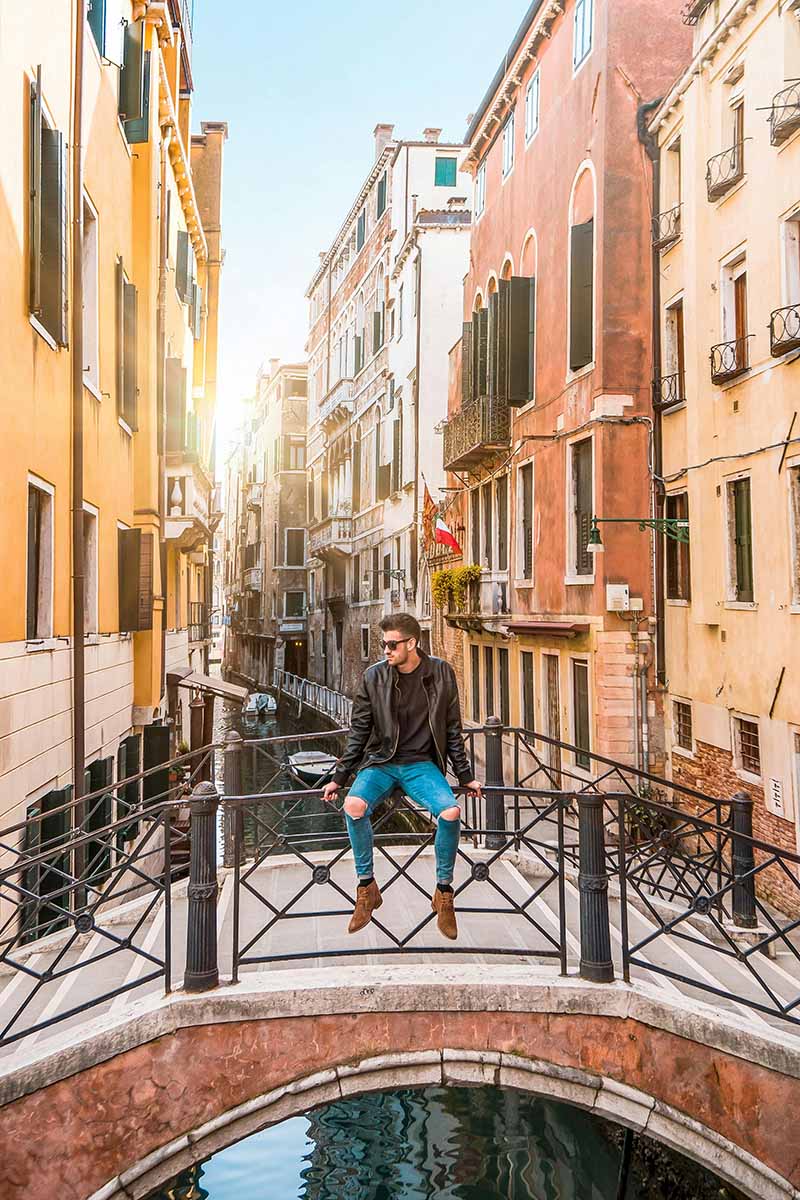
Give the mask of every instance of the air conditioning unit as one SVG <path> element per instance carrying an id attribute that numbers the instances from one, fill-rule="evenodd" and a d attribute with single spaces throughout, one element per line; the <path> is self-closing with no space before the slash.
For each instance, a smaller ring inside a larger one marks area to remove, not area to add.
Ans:
<path id="1" fill-rule="evenodd" d="M 607 611 L 614 612 L 627 612 L 630 608 L 630 593 L 628 584 L 606 584 L 606 605 Z"/>

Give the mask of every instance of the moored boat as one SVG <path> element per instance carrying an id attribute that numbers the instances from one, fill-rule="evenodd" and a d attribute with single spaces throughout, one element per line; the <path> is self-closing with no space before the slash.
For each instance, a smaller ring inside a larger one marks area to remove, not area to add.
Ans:
<path id="1" fill-rule="evenodd" d="M 289 756 L 288 761 L 289 770 L 292 776 L 305 787 L 314 788 L 323 786 L 331 777 L 337 761 L 336 757 L 321 751 L 301 751 Z"/>

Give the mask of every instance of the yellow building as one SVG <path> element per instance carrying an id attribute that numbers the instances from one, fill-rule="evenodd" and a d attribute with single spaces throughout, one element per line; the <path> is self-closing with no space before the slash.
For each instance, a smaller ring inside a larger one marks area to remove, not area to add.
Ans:
<path id="1" fill-rule="evenodd" d="M 189 6 L 179 0 L 89 0 L 85 30 L 75 30 L 75 4 L 67 0 L 30 0 L 22 5 L 4 5 L 0 25 L 0 107 L 4 115 L 0 147 L 0 418 L 4 460 L 0 480 L 2 524 L 0 614 L 0 811 L 7 824 L 38 806 L 45 810 L 66 800 L 80 756 L 87 772 L 78 787 L 95 789 L 166 756 L 176 741 L 169 718 L 179 710 L 167 682 L 168 666 L 199 664 L 207 632 L 207 564 L 214 523 L 213 444 L 220 255 L 220 186 L 224 124 L 204 124 L 201 137 L 190 138 L 192 76 Z M 73 578 L 84 578 L 83 673 L 73 638 Z M 82 487 L 73 480 L 74 397 L 82 390 Z M 82 389 L 73 384 L 75 332 L 82 341 Z M 80 138 L 75 127 L 75 77 L 83 81 Z M 83 513 L 81 540 L 73 532 L 72 510 Z M 85 706 L 72 704 L 84 674 Z M 83 303 L 75 305 L 76 266 L 79 270 Z"/>
<path id="2" fill-rule="evenodd" d="M 669 750 L 674 778 L 725 797 L 743 788 L 755 798 L 755 833 L 794 851 L 800 802 L 800 414 L 800 52 L 799 0 L 696 0 L 685 16 L 695 26 L 694 59 L 654 113 L 650 127 L 659 147 L 660 211 L 654 222 L 654 239 L 660 260 L 661 369 L 656 384 L 667 519 L 688 523 L 690 543 L 668 538 L 664 567 Z"/>

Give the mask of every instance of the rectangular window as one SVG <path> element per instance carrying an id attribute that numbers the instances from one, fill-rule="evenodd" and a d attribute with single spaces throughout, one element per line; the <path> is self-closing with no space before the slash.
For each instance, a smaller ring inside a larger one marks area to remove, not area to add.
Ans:
<path id="1" fill-rule="evenodd" d="M 368 661 L 370 656 L 370 629 L 369 625 L 361 625 L 360 629 L 361 637 L 361 656 L 363 661 Z"/>
<path id="2" fill-rule="evenodd" d="M 518 470 L 518 491 L 519 539 L 517 565 L 517 577 L 526 580 L 533 580 L 533 521 L 534 517 L 533 498 L 533 463 L 525 463 Z"/>
<path id="3" fill-rule="evenodd" d="M 508 176 L 513 168 L 515 151 L 515 114 L 513 109 L 507 120 L 503 129 L 503 143 L 502 147 L 503 151 L 502 170 L 503 177 Z"/>
<path id="4" fill-rule="evenodd" d="M 593 0 L 576 0 L 576 4 L 574 16 L 574 37 L 573 66 L 576 70 L 588 56 L 592 48 Z"/>
<path id="5" fill-rule="evenodd" d="M 352 601 L 355 605 L 360 602 L 361 572 L 360 563 L 360 555 L 356 554 L 352 559 L 351 568 L 351 595 Z"/>
<path id="6" fill-rule="evenodd" d="M 305 453 L 306 449 L 304 440 L 298 438 L 288 437 L 285 442 L 284 459 L 284 469 L 289 470 L 305 470 L 306 464 Z"/>
<path id="7" fill-rule="evenodd" d="M 495 489 L 497 524 L 497 569 L 505 572 L 508 568 L 508 476 L 504 475 L 496 480 Z"/>
<path id="8" fill-rule="evenodd" d="M 288 567 L 302 567 L 305 563 L 305 530 L 301 528 L 286 529 L 286 542 L 285 565 Z"/>
<path id="9" fill-rule="evenodd" d="M 593 512 L 593 451 L 591 438 L 573 444 L 570 448 L 572 464 L 572 503 L 573 513 L 572 530 L 573 552 L 571 567 L 576 576 L 588 576 L 593 574 L 593 560 L 588 548 Z"/>
<path id="10" fill-rule="evenodd" d="M 138 368 L 137 345 L 138 300 L 137 289 L 128 279 L 121 259 L 116 260 L 116 310 L 117 332 L 116 361 L 117 413 L 133 432 L 138 428 Z M 182 450 L 186 444 L 186 372 L 179 358 L 167 358 L 167 425 L 169 449 Z"/>
<path id="11" fill-rule="evenodd" d="M 471 643 L 470 648 L 471 701 L 471 717 L 476 723 L 480 723 L 480 646 Z"/>
<path id="12" fill-rule="evenodd" d="M 321 649 L 321 656 L 324 660 L 327 656 L 327 631 L 324 629 L 320 631 Z"/>
<path id="13" fill-rule="evenodd" d="M 569 362 L 570 370 L 578 371 L 593 361 L 594 312 L 593 293 L 594 273 L 593 256 L 594 222 L 591 218 L 588 222 L 571 227 L 570 277 L 570 319 Z"/>
<path id="14" fill-rule="evenodd" d="M 484 677 L 485 719 L 497 714 L 494 713 L 494 651 L 492 647 L 484 646 L 483 650 L 484 666 Z"/>
<path id="15" fill-rule="evenodd" d="M 525 138 L 527 144 L 534 137 L 538 130 L 539 124 L 540 79 L 540 70 L 537 68 L 527 87 L 525 97 Z"/>
<path id="16" fill-rule="evenodd" d="M 98 232 L 97 213 L 84 197 L 83 213 L 82 270 L 83 296 L 83 319 L 82 324 L 84 380 L 97 394 L 100 390 L 99 367 L 99 320 L 98 297 Z"/>
<path id="17" fill-rule="evenodd" d="M 738 769 L 751 775 L 761 777 L 759 724 L 755 718 L 742 717 L 734 717 L 735 764 Z"/>
<path id="18" fill-rule="evenodd" d="M 481 551 L 480 547 L 481 541 L 480 508 L 480 492 L 479 488 L 474 488 L 470 493 L 470 522 L 471 542 L 472 562 L 475 564 L 481 564 Z"/>
<path id="19" fill-rule="evenodd" d="M 690 548 L 688 542 L 677 541 L 672 537 L 665 537 L 666 568 L 666 593 L 668 599 L 689 601 L 691 597 L 690 574 Z M 670 493 L 666 498 L 666 518 L 673 520 L 688 521 L 688 493 Z"/>
<path id="20" fill-rule="evenodd" d="M 800 606 L 800 464 L 791 466 L 788 473 L 790 497 L 790 526 L 791 548 L 792 589 L 792 603 Z"/>
<path id="21" fill-rule="evenodd" d="M 729 598 L 737 602 L 754 603 L 753 557 L 750 478 L 746 477 L 727 482 L 728 500 L 728 533 L 729 555 Z"/>
<path id="22" fill-rule="evenodd" d="M 509 650 L 501 646 L 498 650 L 499 662 L 498 661 L 499 676 L 500 708 L 500 718 L 504 726 L 510 725 L 510 691 L 509 668 Z"/>
<path id="23" fill-rule="evenodd" d="M 53 632 L 52 615 L 53 533 L 53 495 L 51 491 L 29 481 L 28 489 L 26 637 L 29 641 L 52 637 Z"/>
<path id="24" fill-rule="evenodd" d="M 404 289 L 402 283 L 398 290 L 398 296 L 396 310 L 396 319 L 397 337 L 398 341 L 402 338 L 403 330 L 403 297 Z"/>
<path id="25" fill-rule="evenodd" d="M 287 618 L 298 618 L 304 616 L 305 604 L 305 593 L 301 591 L 288 591 L 284 593 L 284 616 Z"/>
<path id="26" fill-rule="evenodd" d="M 665 377 L 669 384 L 663 383 L 659 402 L 666 405 L 686 400 L 684 309 L 683 299 L 677 301 L 666 310 L 664 370 Z"/>
<path id="27" fill-rule="evenodd" d="M 575 764 L 582 769 L 588 769 L 590 765 L 589 669 L 586 660 L 572 660 L 573 735 L 575 748 Z"/>
<path id="28" fill-rule="evenodd" d="M 67 223 L 67 173 L 66 148 L 63 135 L 49 126 L 42 110 L 41 72 L 37 72 L 37 78 L 31 86 L 29 176 L 29 311 L 58 346 L 67 345 L 67 262 L 68 254 Z"/>
<path id="29" fill-rule="evenodd" d="M 92 634 L 98 632 L 98 526 L 97 513 L 84 508 L 83 518 L 84 599 L 84 634 Z"/>
<path id="30" fill-rule="evenodd" d="M 534 694 L 534 654 L 529 651 L 521 651 L 522 708 L 522 723 L 525 730 L 534 731 L 535 727 Z"/>
<path id="31" fill-rule="evenodd" d="M 371 571 L 372 583 L 372 599 L 376 600 L 380 599 L 381 585 L 380 555 L 380 547 L 378 546 L 372 548 L 372 567 Z"/>
<path id="32" fill-rule="evenodd" d="M 675 745 L 684 750 L 693 752 L 692 708 L 689 702 L 675 700 L 673 704 L 673 732 Z"/>
<path id="33" fill-rule="evenodd" d="M 453 157 L 437 157 L 435 164 L 435 186 L 441 186 L 451 188 L 456 187 L 457 158 Z"/>
<path id="34" fill-rule="evenodd" d="M 366 234 L 366 210 L 363 208 L 357 219 L 356 244 L 357 253 L 364 246 Z"/>
<path id="35" fill-rule="evenodd" d="M 152 629 L 154 578 L 154 538 L 152 533 L 146 533 L 139 529 L 119 528 L 118 533 L 118 588 L 119 632 L 132 632 Z"/>
<path id="36" fill-rule="evenodd" d="M 488 569 L 492 569 L 494 560 L 493 541 L 492 486 L 489 482 L 481 488 L 483 523 L 483 563 Z"/>
<path id="37" fill-rule="evenodd" d="M 486 163 L 483 162 L 476 173 L 475 182 L 475 192 L 474 205 L 475 217 L 478 218 L 483 212 L 485 208 L 486 196 Z"/>
<path id="38" fill-rule="evenodd" d="M 377 204 L 376 215 L 379 219 L 387 208 L 387 175 L 385 171 L 378 182 L 377 193 Z"/>

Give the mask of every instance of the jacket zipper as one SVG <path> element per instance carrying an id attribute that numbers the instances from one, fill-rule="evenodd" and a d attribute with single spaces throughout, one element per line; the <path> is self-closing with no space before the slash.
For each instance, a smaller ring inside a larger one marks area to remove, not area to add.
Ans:
<path id="1" fill-rule="evenodd" d="M 397 747 L 399 740 L 399 721 L 398 719 L 397 732 L 393 749 L 391 754 L 386 758 L 375 760 L 374 766 L 375 764 L 390 762 L 396 753 Z M 393 681 L 393 687 L 399 692 L 399 686 L 395 678 Z M 429 722 L 430 720 L 430 714 L 429 716 Z"/>
<path id="2" fill-rule="evenodd" d="M 430 704 L 427 687 L 423 684 L 425 690 L 428 718 L 428 722 L 434 748 L 440 763 L 440 768 L 443 774 L 446 774 L 446 759 L 443 759 L 437 743 L 432 723 L 430 711 Z"/>

